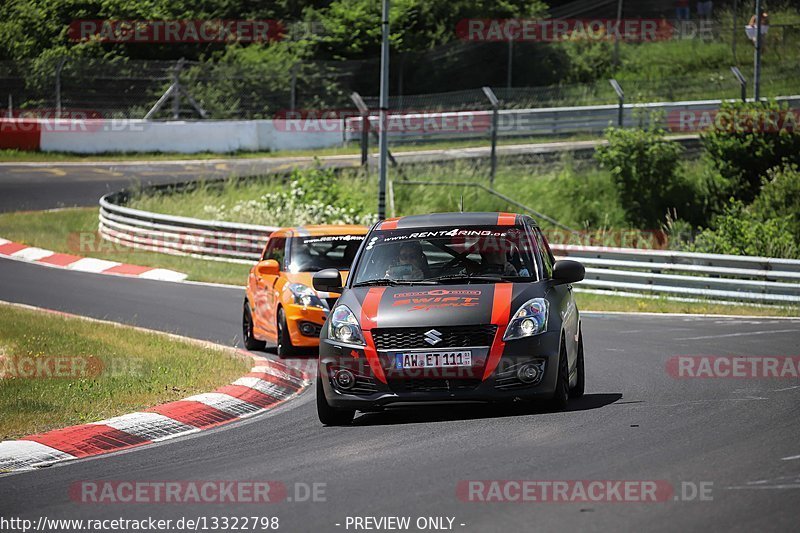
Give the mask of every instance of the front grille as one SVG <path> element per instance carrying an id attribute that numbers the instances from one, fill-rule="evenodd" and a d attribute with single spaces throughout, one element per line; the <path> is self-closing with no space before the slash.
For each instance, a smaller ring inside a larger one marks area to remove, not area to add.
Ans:
<path id="1" fill-rule="evenodd" d="M 476 326 L 450 326 L 410 328 L 378 328 L 371 331 L 377 349 L 382 351 L 389 350 L 427 348 L 432 349 L 480 346 L 490 346 L 493 341 L 497 326 L 493 325 L 480 325 Z M 425 341 L 425 333 L 433 329 L 441 334 L 441 341 L 433 345 Z"/>
<path id="2" fill-rule="evenodd" d="M 390 379 L 388 382 L 389 387 L 395 392 L 412 392 L 465 391 L 473 390 L 481 383 L 481 379 Z"/>

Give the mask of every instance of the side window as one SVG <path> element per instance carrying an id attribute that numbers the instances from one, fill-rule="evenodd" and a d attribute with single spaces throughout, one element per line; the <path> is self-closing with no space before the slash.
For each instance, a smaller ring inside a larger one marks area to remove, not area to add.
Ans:
<path id="1" fill-rule="evenodd" d="M 286 241 L 286 237 L 277 237 L 269 239 L 263 258 L 264 260 L 273 259 L 277 261 L 282 268 L 284 268 L 284 264 Z"/>
<path id="2" fill-rule="evenodd" d="M 548 243 L 538 227 L 532 228 L 541 257 L 546 277 L 551 279 L 553 267 L 555 260 Z"/>

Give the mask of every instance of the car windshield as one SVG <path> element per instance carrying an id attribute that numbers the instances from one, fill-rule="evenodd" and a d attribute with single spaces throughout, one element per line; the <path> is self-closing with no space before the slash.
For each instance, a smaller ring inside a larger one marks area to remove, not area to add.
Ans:
<path id="1" fill-rule="evenodd" d="M 427 231 L 414 230 L 380 230 L 372 232 L 352 277 L 354 286 L 360 285 L 406 283 L 487 282 L 506 281 L 534 281 L 539 279 L 537 265 L 535 247 L 524 227 L 518 226 L 469 226 L 456 228 L 445 228 Z"/>
<path id="2" fill-rule="evenodd" d="M 301 237 L 292 238 L 290 244 L 289 272 L 315 272 L 323 269 L 332 268 L 340 270 L 349 270 L 353 260 L 364 237 L 363 235 L 345 234 L 347 235 L 332 235 Z"/>

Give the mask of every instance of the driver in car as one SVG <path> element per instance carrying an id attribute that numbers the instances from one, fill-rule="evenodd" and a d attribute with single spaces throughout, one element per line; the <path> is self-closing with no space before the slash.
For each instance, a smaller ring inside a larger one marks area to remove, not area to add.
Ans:
<path id="1" fill-rule="evenodd" d="M 428 276 L 427 260 L 423 252 L 421 245 L 417 242 L 404 243 L 400 246 L 395 264 L 386 271 L 386 278 L 400 280 L 419 280 Z"/>

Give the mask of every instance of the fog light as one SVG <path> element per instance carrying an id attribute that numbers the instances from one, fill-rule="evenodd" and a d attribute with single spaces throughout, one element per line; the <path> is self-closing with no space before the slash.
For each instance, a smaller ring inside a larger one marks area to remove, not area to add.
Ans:
<path id="1" fill-rule="evenodd" d="M 517 372 L 517 376 L 520 381 L 524 383 L 532 383 L 540 379 L 541 372 L 538 366 L 531 364 L 523 364 Z"/>
<path id="2" fill-rule="evenodd" d="M 349 390 L 353 388 L 355 384 L 355 377 L 353 373 L 348 370 L 344 369 L 342 370 L 338 370 L 334 375 L 333 380 L 336 387 L 342 390 Z"/>
<path id="3" fill-rule="evenodd" d="M 304 322 L 300 324 L 299 328 L 302 334 L 308 336 L 313 336 L 315 332 L 315 328 L 313 323 Z"/>

